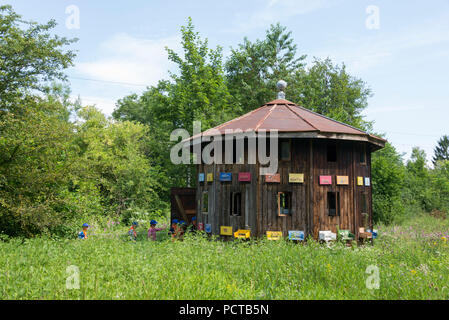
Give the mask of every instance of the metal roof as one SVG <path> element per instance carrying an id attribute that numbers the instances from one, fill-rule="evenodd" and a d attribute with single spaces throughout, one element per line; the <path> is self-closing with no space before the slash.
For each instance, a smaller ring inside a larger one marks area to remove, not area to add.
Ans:
<path id="1" fill-rule="evenodd" d="M 385 144 L 386 140 L 383 139 L 346 124 L 327 117 L 297 105 L 285 99 L 278 99 L 267 103 L 263 106 L 237 118 L 224 123 L 214 128 L 205 131 L 200 135 L 207 136 L 224 135 L 226 130 L 234 130 L 239 129 L 245 132 L 258 132 L 262 130 L 278 130 L 280 136 L 290 133 L 290 137 L 307 137 L 328 138 L 354 140 L 365 140 L 373 143 L 382 148 Z M 191 137 L 194 141 L 199 135 Z"/>

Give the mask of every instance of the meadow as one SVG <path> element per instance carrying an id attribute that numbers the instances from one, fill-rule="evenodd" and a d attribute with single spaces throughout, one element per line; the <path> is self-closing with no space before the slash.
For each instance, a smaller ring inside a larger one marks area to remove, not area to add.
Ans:
<path id="1" fill-rule="evenodd" d="M 398 226 L 379 226 L 379 236 L 374 245 L 348 247 L 337 243 L 328 246 L 311 240 L 304 244 L 263 240 L 247 242 L 233 242 L 211 241 L 203 236 L 187 237 L 183 241 L 171 242 L 165 233 L 159 233 L 159 241 L 151 242 L 145 239 L 143 228 L 136 244 L 128 240 L 125 226 L 107 226 L 86 240 L 50 239 L 46 238 L 20 239 L 1 237 L 0 246 L 0 299 L 339 299 L 449 299 L 449 247 L 448 243 L 449 221 L 422 215 Z M 366 272 L 369 266 L 377 266 L 379 273 L 379 289 L 367 289 L 367 281 L 372 274 Z M 71 281 L 75 269 L 79 269 L 79 289 L 67 289 L 66 284 Z"/>

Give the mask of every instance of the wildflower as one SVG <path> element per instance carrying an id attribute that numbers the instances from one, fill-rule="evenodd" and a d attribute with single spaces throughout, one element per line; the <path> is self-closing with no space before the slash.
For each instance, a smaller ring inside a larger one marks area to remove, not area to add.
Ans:
<path id="1" fill-rule="evenodd" d="M 442 238 L 441 236 L 441 240 L 445 241 L 446 243 L 447 239 L 444 235 Z"/>
<path id="2" fill-rule="evenodd" d="M 411 270 L 411 272 L 414 276 L 416 274 L 416 270 Z"/>

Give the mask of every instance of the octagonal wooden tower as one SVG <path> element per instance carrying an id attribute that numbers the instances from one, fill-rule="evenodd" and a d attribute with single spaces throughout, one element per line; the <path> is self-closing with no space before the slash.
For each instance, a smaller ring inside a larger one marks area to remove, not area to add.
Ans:
<path id="1" fill-rule="evenodd" d="M 225 123 L 191 138 L 189 143 L 205 145 L 201 137 L 224 135 L 227 129 L 239 129 L 256 133 L 272 129 L 277 130 L 279 139 L 279 161 L 277 175 L 265 176 L 260 174 L 260 159 L 254 164 L 248 164 L 248 143 L 245 143 L 245 152 L 244 163 L 222 164 L 197 164 L 197 218 L 199 223 L 210 225 L 212 234 L 219 235 L 221 226 L 232 227 L 233 232 L 239 229 L 251 230 L 251 236 L 263 236 L 268 231 L 282 231 L 285 235 L 291 230 L 301 230 L 317 239 L 320 231 L 349 230 L 358 237 L 359 227 L 372 228 L 371 153 L 384 147 L 386 140 L 311 111 L 284 99 L 277 99 L 240 117 Z"/>

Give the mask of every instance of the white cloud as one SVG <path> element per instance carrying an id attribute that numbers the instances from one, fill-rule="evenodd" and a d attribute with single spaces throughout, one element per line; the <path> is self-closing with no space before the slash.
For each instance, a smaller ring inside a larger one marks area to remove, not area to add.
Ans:
<path id="1" fill-rule="evenodd" d="M 373 34 L 357 38 L 344 38 L 334 42 L 331 47 L 324 48 L 312 55 L 322 58 L 328 57 L 337 62 L 344 62 L 352 72 L 357 74 L 367 70 L 392 61 L 395 59 L 414 58 L 423 58 L 412 54 L 412 50 L 420 47 L 431 46 L 449 42 L 449 14 L 444 14 L 438 18 L 422 22 L 413 26 L 401 29 L 395 32 L 390 32 L 382 29 L 382 24 L 380 31 L 369 31 Z"/>
<path id="2" fill-rule="evenodd" d="M 84 76 L 98 80 L 127 83 L 154 85 L 160 80 L 167 77 L 170 64 L 165 47 L 177 50 L 180 45 L 180 39 L 177 37 L 172 37 L 161 39 L 141 39 L 135 38 L 125 33 L 121 33 L 115 35 L 101 44 L 99 50 L 101 57 L 95 60 L 81 62 L 76 65 L 75 71 Z"/>
<path id="3" fill-rule="evenodd" d="M 265 27 L 269 24 L 282 21 L 295 16 L 309 13 L 320 9 L 327 8 L 334 5 L 340 1 L 320 0 L 269 0 L 266 4 L 261 6 L 261 8 L 249 14 L 246 12 L 237 14 L 234 22 L 234 26 L 225 31 L 234 32 L 248 32 L 249 30 L 261 27 Z"/>

